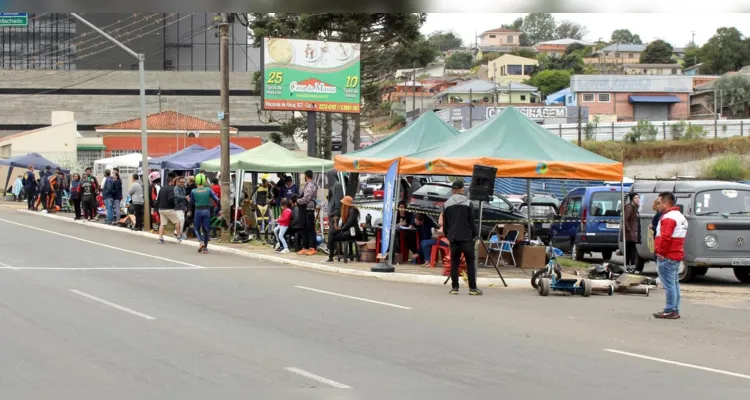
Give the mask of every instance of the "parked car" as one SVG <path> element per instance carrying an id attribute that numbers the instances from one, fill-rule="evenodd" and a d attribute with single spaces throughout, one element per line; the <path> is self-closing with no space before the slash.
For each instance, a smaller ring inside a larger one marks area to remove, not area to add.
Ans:
<path id="1" fill-rule="evenodd" d="M 361 149 L 369 146 L 373 144 L 374 143 L 372 138 L 368 137 L 361 137 L 360 139 L 360 143 L 359 148 Z"/>
<path id="2" fill-rule="evenodd" d="M 342 149 L 342 138 L 340 135 L 334 134 L 331 138 L 331 147 L 332 151 L 341 151 Z"/>
<path id="3" fill-rule="evenodd" d="M 423 212 L 430 216 L 433 220 L 437 221 L 437 214 L 441 213 L 444 204 L 452 194 L 451 183 L 428 182 L 422 185 L 422 187 L 412 194 L 408 207 L 416 212 Z M 482 217 L 483 221 L 525 220 L 526 216 L 515 210 L 511 203 L 506 198 L 499 194 L 494 194 L 492 201 L 483 204 L 482 211 Z M 494 229 L 495 223 L 483 223 L 481 233 L 483 238 L 488 238 Z M 472 200 L 474 207 L 475 217 L 478 222 L 480 215 L 479 203 Z M 466 195 L 469 196 L 469 189 L 466 187 Z"/>
<path id="4" fill-rule="evenodd" d="M 601 253 L 604 260 L 611 259 L 613 252 L 617 250 L 622 208 L 622 194 L 619 186 L 601 186 L 597 187 L 578 188 L 570 191 L 560 205 L 559 209 L 558 222 L 552 223 L 549 234 L 552 245 L 564 251 L 569 251 L 574 259 L 579 261 L 583 260 L 585 254 L 595 252 Z"/>
<path id="5" fill-rule="evenodd" d="M 684 246 L 685 257 L 679 275 L 680 282 L 690 282 L 698 276 L 705 275 L 710 268 L 732 268 L 737 279 L 744 283 L 750 283 L 750 185 L 723 181 L 667 179 L 669 180 L 638 180 L 633 185 L 631 191 L 640 195 L 642 207 L 640 211 L 641 243 L 636 245 L 639 267 L 654 258 L 653 241 L 649 228 L 653 217 L 652 204 L 661 192 L 671 192 L 675 195 L 677 203 L 688 222 L 688 230 Z"/>
<path id="6" fill-rule="evenodd" d="M 540 196 L 532 194 L 531 211 L 531 216 L 533 223 L 533 234 L 532 238 L 540 238 L 545 244 L 549 244 L 549 231 L 551 227 L 553 219 L 558 215 L 559 207 L 559 200 L 553 197 L 547 196 Z M 514 207 L 523 215 L 527 215 L 527 210 L 526 196 L 518 195 L 511 195 L 506 197 Z"/>

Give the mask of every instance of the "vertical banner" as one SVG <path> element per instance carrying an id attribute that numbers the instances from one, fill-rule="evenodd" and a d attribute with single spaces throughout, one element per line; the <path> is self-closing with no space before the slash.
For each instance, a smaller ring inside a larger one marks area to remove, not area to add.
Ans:
<path id="1" fill-rule="evenodd" d="M 383 212 L 381 244 L 381 254 L 384 260 L 389 248 L 392 231 L 391 226 L 393 221 L 394 211 L 394 206 L 396 201 L 395 196 L 395 192 L 397 180 L 399 161 L 397 160 L 392 163 L 388 170 L 384 180 Z"/>

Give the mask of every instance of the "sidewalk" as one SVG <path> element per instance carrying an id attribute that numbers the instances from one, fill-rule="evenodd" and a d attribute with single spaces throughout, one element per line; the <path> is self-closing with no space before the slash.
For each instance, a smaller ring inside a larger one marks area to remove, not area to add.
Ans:
<path id="1" fill-rule="evenodd" d="M 374 263 L 344 262 L 324 263 L 328 255 L 321 253 L 314 256 L 299 256 L 293 253 L 282 255 L 275 252 L 268 246 L 254 241 L 245 244 L 220 243 L 211 241 L 211 251 L 216 251 L 233 254 L 253 259 L 285 264 L 305 268 L 348 275 L 368 277 L 389 281 L 442 285 L 446 278 L 442 274 L 443 267 L 439 262 L 435 268 L 424 268 L 418 265 L 408 264 L 397 265 L 395 273 L 376 273 L 369 271 Z M 85 224 L 90 227 L 156 239 L 156 234 L 148 232 L 136 232 L 124 228 L 111 226 L 98 222 L 93 222 L 74 221 L 72 213 L 60 213 L 50 214 L 27 211 L 24 206 L 16 209 L 20 212 L 41 217 L 66 221 L 70 223 Z M 509 288 L 516 288 L 533 290 L 530 283 L 530 278 L 533 271 L 510 267 L 500 269 Z M 504 287 L 494 268 L 479 267 L 478 272 L 478 287 Z M 188 239 L 181 243 L 186 246 L 197 247 L 199 243 L 194 239 Z M 165 236 L 165 241 L 176 242 L 174 238 Z M 2 207 L 7 209 L 17 207 Z"/>

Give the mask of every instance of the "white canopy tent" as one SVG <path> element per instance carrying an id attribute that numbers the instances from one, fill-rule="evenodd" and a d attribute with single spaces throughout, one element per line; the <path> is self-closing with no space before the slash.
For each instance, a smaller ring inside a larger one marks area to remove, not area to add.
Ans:
<path id="1" fill-rule="evenodd" d="M 97 160 L 94 163 L 94 174 L 101 177 L 104 173 L 104 170 L 108 169 L 119 168 L 121 176 L 124 174 L 133 174 L 139 172 L 139 169 L 142 159 L 141 153 L 132 153 L 130 154 Z"/>

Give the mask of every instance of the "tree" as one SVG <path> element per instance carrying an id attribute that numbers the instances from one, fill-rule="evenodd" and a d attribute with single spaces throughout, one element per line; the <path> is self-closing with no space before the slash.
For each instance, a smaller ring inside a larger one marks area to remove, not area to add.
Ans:
<path id="1" fill-rule="evenodd" d="M 739 74 L 725 75 L 715 81 L 714 89 L 719 95 L 720 100 L 717 108 L 722 106 L 729 109 L 734 117 L 743 117 L 747 115 L 747 111 L 750 106 L 750 76 Z"/>
<path id="2" fill-rule="evenodd" d="M 642 44 L 642 41 L 638 34 L 633 34 L 627 29 L 618 29 L 612 32 L 610 43 L 633 44 Z"/>
<path id="3" fill-rule="evenodd" d="M 692 41 L 685 47 L 685 56 L 683 62 L 683 67 L 686 68 L 692 67 L 698 63 L 699 55 L 700 48 Z"/>
<path id="4" fill-rule="evenodd" d="M 571 54 L 576 51 L 585 50 L 587 46 L 584 45 L 579 43 L 573 43 L 566 47 L 565 55 L 567 55 Z"/>
<path id="5" fill-rule="evenodd" d="M 582 40 L 588 32 L 585 27 L 577 23 L 570 21 L 566 20 L 559 23 L 555 29 L 555 35 L 556 39 L 571 39 Z"/>
<path id="6" fill-rule="evenodd" d="M 546 96 L 566 88 L 570 86 L 570 81 L 571 75 L 569 71 L 565 70 L 546 70 L 538 73 L 526 81 L 525 83 L 538 88 Z"/>
<path id="7" fill-rule="evenodd" d="M 445 31 L 439 30 L 430 34 L 428 37 L 429 42 L 437 48 L 441 52 L 447 52 L 445 51 L 456 49 L 461 47 L 463 43 L 461 38 L 456 35 L 453 31 Z"/>
<path id="8" fill-rule="evenodd" d="M 625 141 L 634 144 L 638 142 L 645 141 L 651 141 L 656 140 L 658 133 L 658 129 L 647 120 L 639 120 L 637 125 L 632 127 L 629 133 L 625 135 Z"/>
<path id="9" fill-rule="evenodd" d="M 747 43 L 743 39 L 742 33 L 733 27 L 722 27 L 717 30 L 716 34 L 709 39 L 701 48 L 698 54 L 700 60 L 703 64 L 699 71 L 704 74 L 713 74 L 720 75 L 730 71 L 735 71 L 742 67 L 748 60 L 749 56 Z"/>
<path id="10" fill-rule="evenodd" d="M 523 22 L 522 31 L 526 36 L 530 43 L 535 44 L 545 41 L 553 40 L 555 37 L 556 24 L 553 16 L 549 13 L 530 13 L 524 18 Z"/>
<path id="11" fill-rule="evenodd" d="M 672 59 L 673 49 L 672 45 L 662 40 L 656 40 L 651 42 L 641 54 L 640 59 L 640 63 L 655 64 L 668 64 L 672 63 Z"/>
<path id="12" fill-rule="evenodd" d="M 440 55 L 440 51 L 436 45 L 422 35 L 418 41 L 404 45 L 396 46 L 392 51 L 393 63 L 400 69 L 416 67 L 421 68 L 427 67 L 431 63 Z"/>
<path id="13" fill-rule="evenodd" d="M 445 69 L 471 69 L 473 62 L 473 54 L 466 52 L 455 52 L 448 57 L 445 61 Z"/>
<path id="14" fill-rule="evenodd" d="M 537 71 L 539 72 L 549 70 L 565 70 L 577 74 L 583 73 L 585 64 L 581 56 L 574 54 L 558 56 L 543 55 L 539 57 L 539 63 Z"/>
<path id="15" fill-rule="evenodd" d="M 532 49 L 524 48 L 518 48 L 510 53 L 510 54 L 525 58 L 536 59 L 538 55 L 537 52 Z"/>

